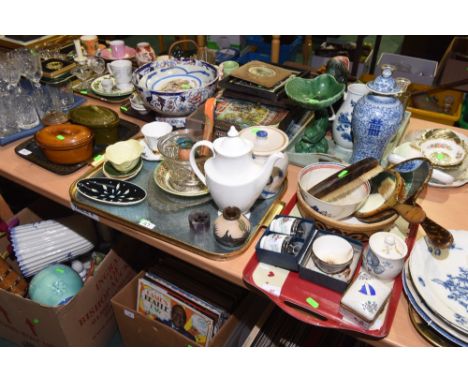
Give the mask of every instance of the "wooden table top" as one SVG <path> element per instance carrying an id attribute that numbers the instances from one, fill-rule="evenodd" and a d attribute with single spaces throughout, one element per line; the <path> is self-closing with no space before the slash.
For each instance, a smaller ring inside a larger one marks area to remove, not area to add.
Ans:
<path id="1" fill-rule="evenodd" d="M 0 148 L 0 175 L 67 207 L 72 207 L 68 189 L 72 183 L 91 168 L 88 166 L 68 176 L 60 176 L 46 170 L 16 155 L 13 149 L 22 141 L 16 141 Z M 192 252 L 155 238 L 149 235 L 128 228 L 100 217 L 101 222 L 139 240 L 232 282 L 245 287 L 242 277 L 243 269 L 253 254 L 256 240 L 240 255 L 231 259 L 217 261 L 205 258 Z M 466 218 L 468 214 L 468 185 L 463 187 L 448 189 L 429 187 L 422 194 L 419 201 L 429 217 L 448 229 L 468 229 L 468 222 Z M 411 323 L 408 314 L 408 304 L 403 292 L 389 336 L 381 340 L 368 342 L 378 346 L 429 346 L 429 343 L 418 334 Z M 282 199 L 287 202 L 296 193 L 296 181 L 299 167 L 290 166 L 288 172 L 288 187 Z M 448 126 L 412 118 L 407 133 L 420 129 L 437 128 L 444 128 Z M 99 104 L 113 109 L 120 113 L 122 118 L 132 121 L 141 126 L 145 122 L 121 114 L 117 106 L 89 99 L 88 103 Z M 463 134 L 468 135 L 468 131 L 461 129 L 454 129 Z"/>

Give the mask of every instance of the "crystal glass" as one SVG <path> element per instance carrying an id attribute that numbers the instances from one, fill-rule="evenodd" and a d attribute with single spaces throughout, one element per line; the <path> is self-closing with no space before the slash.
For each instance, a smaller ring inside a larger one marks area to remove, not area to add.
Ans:
<path id="1" fill-rule="evenodd" d="M 20 95 L 16 97 L 15 101 L 15 105 L 17 108 L 16 112 L 17 120 L 17 125 L 19 129 L 24 130 L 33 128 L 38 125 L 40 121 L 35 106 L 34 101 L 32 97 L 27 95 Z"/>
<path id="2" fill-rule="evenodd" d="M 98 77 L 102 75 L 105 71 L 106 67 L 105 61 L 101 58 L 93 56 L 94 57 L 89 57 L 87 61 L 87 64 L 96 75 Z"/>
<path id="3" fill-rule="evenodd" d="M 81 82 L 82 83 L 78 86 L 78 90 L 87 90 L 89 87 L 89 82 L 88 80 L 92 77 L 94 73 L 92 69 L 87 65 L 79 65 L 73 69 L 71 73 L 78 78 Z"/>

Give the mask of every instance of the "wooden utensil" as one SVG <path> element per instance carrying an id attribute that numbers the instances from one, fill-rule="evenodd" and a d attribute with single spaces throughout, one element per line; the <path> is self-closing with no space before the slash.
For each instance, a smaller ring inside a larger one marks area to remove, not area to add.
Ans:
<path id="1" fill-rule="evenodd" d="M 204 113 L 205 117 L 205 123 L 203 133 L 203 140 L 212 141 L 213 137 L 214 125 L 214 117 L 216 105 L 216 98 L 211 97 L 207 99 L 205 103 Z M 200 147 L 200 156 L 209 156 L 209 149 L 205 146 Z"/>

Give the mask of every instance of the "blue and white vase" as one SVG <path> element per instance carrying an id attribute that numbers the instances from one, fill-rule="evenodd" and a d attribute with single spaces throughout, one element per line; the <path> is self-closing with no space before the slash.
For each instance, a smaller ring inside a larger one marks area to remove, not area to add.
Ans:
<path id="1" fill-rule="evenodd" d="M 397 131 L 400 125 L 404 112 L 404 108 L 402 104 L 395 96 L 400 93 L 400 88 L 392 77 L 392 73 L 390 69 L 385 69 L 382 74 L 373 81 L 367 84 L 370 94 L 360 99 L 355 106 L 352 117 L 352 129 L 354 141 L 353 152 L 350 162 L 354 163 L 368 157 L 372 157 L 380 161 L 382 158 L 385 148 Z"/>
<path id="2" fill-rule="evenodd" d="M 333 131 L 333 138 L 337 146 L 346 150 L 352 150 L 353 146 L 352 131 L 351 127 L 352 121 L 352 114 L 355 106 L 361 98 L 369 93 L 369 90 L 365 84 L 359 83 L 348 85 L 348 89 L 345 95 L 343 104 L 337 112 L 333 124 L 332 133 Z"/>

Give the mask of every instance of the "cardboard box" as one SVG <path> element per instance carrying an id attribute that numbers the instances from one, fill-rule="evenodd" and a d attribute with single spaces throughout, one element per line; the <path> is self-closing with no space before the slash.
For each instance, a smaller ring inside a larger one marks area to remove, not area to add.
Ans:
<path id="1" fill-rule="evenodd" d="M 439 70 L 436 76 L 435 83 L 442 86 L 459 81 L 466 80 L 468 81 L 468 37 L 455 37 L 446 51 L 441 61 L 440 60 Z M 468 83 L 452 88 L 465 92 L 468 92 Z"/>
<path id="2" fill-rule="evenodd" d="M 138 280 L 144 276 L 144 272 L 140 272 L 121 290 L 112 299 L 112 304 L 123 342 L 127 346 L 149 346 L 174 347 L 199 346 L 198 344 L 171 328 L 155 320 L 148 319 L 136 311 Z M 229 338 L 232 333 L 239 324 L 241 318 L 248 309 L 247 299 L 245 299 L 228 319 L 208 346 L 223 346 Z"/>
<path id="3" fill-rule="evenodd" d="M 101 346 L 106 345 L 115 333 L 117 329 L 110 301 L 113 295 L 123 287 L 136 274 L 133 270 L 115 251 L 111 250 L 97 269 L 95 275 L 88 280 L 78 294 L 68 304 L 57 307 L 46 307 L 25 298 L 0 290 L 0 336 L 19 345 L 48 346 Z M 48 208 L 41 207 L 42 212 L 27 208 L 16 215 L 22 225 L 53 217 L 47 214 Z M 2 253 L 9 243 L 6 237 L 1 237 L 0 242 L 0 249 Z M 17 265 L 9 259 L 9 264 L 17 269 Z"/>

